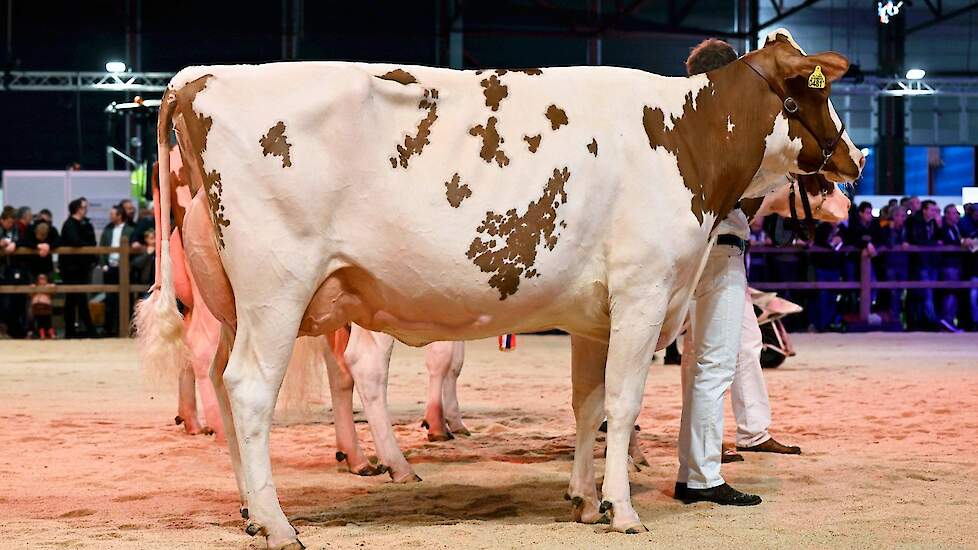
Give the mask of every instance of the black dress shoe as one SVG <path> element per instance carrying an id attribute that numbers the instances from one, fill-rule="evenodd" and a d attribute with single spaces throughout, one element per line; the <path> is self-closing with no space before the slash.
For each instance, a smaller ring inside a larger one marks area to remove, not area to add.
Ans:
<path id="1" fill-rule="evenodd" d="M 713 502 L 721 505 L 744 506 L 752 506 L 760 504 L 763 500 L 758 496 L 740 492 L 725 483 L 719 486 L 707 489 L 698 489 L 690 488 L 684 484 L 676 483 L 676 498 L 687 504 L 698 502 Z"/>

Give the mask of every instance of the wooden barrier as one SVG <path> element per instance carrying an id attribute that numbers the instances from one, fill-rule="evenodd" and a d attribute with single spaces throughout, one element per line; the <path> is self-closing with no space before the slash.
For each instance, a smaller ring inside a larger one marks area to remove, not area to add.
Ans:
<path id="1" fill-rule="evenodd" d="M 133 250 L 129 243 L 128 238 L 123 237 L 118 247 L 60 247 L 49 251 L 49 255 L 53 254 L 64 255 L 78 255 L 82 254 L 99 255 L 115 253 L 119 253 L 119 283 L 111 285 L 101 284 L 59 284 L 44 286 L 20 285 L 0 285 L 0 294 L 26 294 L 43 293 L 58 294 L 81 293 L 119 293 L 119 327 L 120 335 L 128 335 L 128 328 L 130 324 L 130 304 L 131 294 L 137 292 L 143 292 L 149 289 L 151 284 L 130 284 L 130 260 Z M 11 256 L 40 256 L 40 252 L 34 249 L 21 247 L 15 250 Z"/>
<path id="2" fill-rule="evenodd" d="M 762 290 L 860 290 L 860 321 L 867 324 L 871 311 L 873 289 L 965 289 L 978 288 L 978 281 L 874 281 L 872 277 L 872 257 L 868 250 L 850 246 L 837 249 L 813 246 L 792 245 L 783 247 L 763 246 L 750 246 L 749 254 L 839 254 L 858 253 L 860 268 L 859 281 L 822 281 L 750 282 L 750 286 Z M 947 245 L 939 246 L 909 246 L 895 249 L 876 247 L 877 254 L 914 253 L 965 254 L 971 253 L 966 248 Z"/>

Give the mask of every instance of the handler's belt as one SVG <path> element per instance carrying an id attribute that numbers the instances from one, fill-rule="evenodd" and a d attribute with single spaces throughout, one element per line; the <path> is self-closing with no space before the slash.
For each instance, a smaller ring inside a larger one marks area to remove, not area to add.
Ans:
<path id="1" fill-rule="evenodd" d="M 718 236 L 716 244 L 719 245 L 727 245 L 736 247 L 740 249 L 742 253 L 746 251 L 746 241 L 732 234 L 722 234 Z"/>

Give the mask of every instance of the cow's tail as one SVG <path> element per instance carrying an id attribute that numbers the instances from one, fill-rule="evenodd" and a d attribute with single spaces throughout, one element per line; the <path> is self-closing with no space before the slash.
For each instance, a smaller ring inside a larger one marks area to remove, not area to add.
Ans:
<path id="1" fill-rule="evenodd" d="M 279 395 L 280 411 L 290 418 L 309 416 L 317 405 L 322 405 L 325 388 L 326 362 L 325 353 L 330 353 L 326 338 L 322 336 L 311 337 L 305 336 L 296 339 L 291 359 Z"/>
<path id="2" fill-rule="evenodd" d="M 172 90 L 167 89 L 160 107 L 158 123 L 159 189 L 154 186 L 157 263 L 156 279 L 149 296 L 137 304 L 134 321 L 136 328 L 141 359 L 146 376 L 152 381 L 164 385 L 173 385 L 177 380 L 180 370 L 187 366 L 189 354 L 184 338 L 183 318 L 178 309 L 174 286 L 173 268 L 170 255 L 170 156 L 169 131 L 175 100 Z"/>

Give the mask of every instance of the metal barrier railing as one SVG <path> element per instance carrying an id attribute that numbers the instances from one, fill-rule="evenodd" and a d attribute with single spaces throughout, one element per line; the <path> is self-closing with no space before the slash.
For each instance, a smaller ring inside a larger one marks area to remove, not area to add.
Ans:
<path id="1" fill-rule="evenodd" d="M 119 293 L 119 320 L 120 334 L 128 334 L 128 329 L 130 322 L 130 300 L 131 294 L 148 290 L 151 285 L 130 283 L 130 257 L 132 253 L 132 248 L 129 244 L 128 238 L 123 237 L 118 247 L 61 247 L 49 250 L 49 255 L 78 255 L 82 254 L 97 255 L 119 253 L 119 284 L 56 284 L 45 286 L 19 285 L 0 285 L 0 294 L 29 294 L 42 293 L 59 294 L 82 293 Z M 11 256 L 40 256 L 40 251 L 34 249 L 21 247 L 16 249 Z"/>
<path id="2" fill-rule="evenodd" d="M 872 280 L 872 257 L 868 250 L 850 246 L 845 246 L 838 249 L 814 246 L 791 245 L 782 247 L 764 246 L 753 246 L 749 248 L 749 254 L 838 254 L 859 253 L 860 274 L 859 281 L 750 281 L 750 286 L 762 290 L 859 290 L 859 317 L 861 322 L 867 323 L 871 312 L 872 298 L 872 290 L 879 289 L 965 289 L 978 288 L 978 281 L 882 281 Z M 968 249 L 951 245 L 933 246 L 910 246 L 896 248 L 876 247 L 877 254 L 914 253 L 964 254 L 972 253 Z"/>

